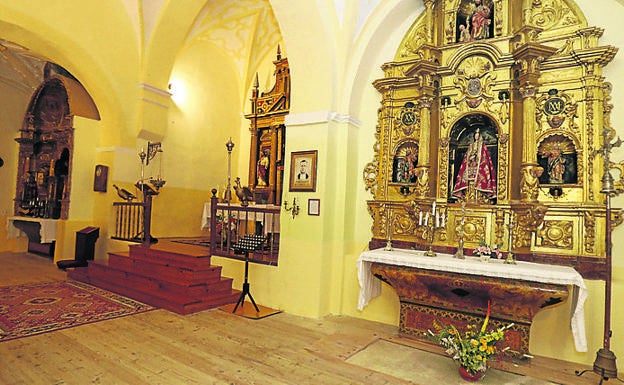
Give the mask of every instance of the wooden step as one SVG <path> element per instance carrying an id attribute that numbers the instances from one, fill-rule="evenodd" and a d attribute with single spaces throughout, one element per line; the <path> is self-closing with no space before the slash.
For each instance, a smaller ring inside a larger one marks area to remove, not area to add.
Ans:
<path id="1" fill-rule="evenodd" d="M 173 266 L 145 260 L 141 259 L 132 258 L 128 255 L 125 256 L 118 253 L 111 253 L 109 256 L 108 265 L 113 266 L 118 269 L 130 272 L 139 272 L 143 275 L 150 277 L 155 277 L 169 282 L 183 284 L 199 284 L 216 279 L 221 276 L 221 266 L 210 265 L 210 266 L 195 269 L 187 267 Z"/>
<path id="2" fill-rule="evenodd" d="M 172 297 L 162 293 L 157 297 L 151 293 L 146 293 L 139 289 L 119 285 L 117 283 L 90 276 L 88 283 L 93 285 L 116 293 L 150 305 L 155 307 L 164 309 L 183 315 L 211 309 L 236 302 L 240 296 L 240 291 L 234 290 L 203 300 L 195 300 L 187 302 L 181 301 L 179 297 Z"/>
<path id="3" fill-rule="evenodd" d="M 125 271 L 100 262 L 90 264 L 89 276 L 104 277 L 116 282 L 120 285 L 139 288 L 144 292 L 153 293 L 165 293 L 180 297 L 200 300 L 216 293 L 226 292 L 231 289 L 232 279 L 228 278 L 219 277 L 215 280 L 200 284 L 184 285 L 164 281 L 157 278 L 145 276 L 140 273 Z"/>
<path id="4" fill-rule="evenodd" d="M 210 265 L 210 255 L 206 254 L 206 248 L 189 245 L 164 242 L 156 245 L 145 246 L 141 245 L 131 245 L 128 252 L 111 252 L 107 261 L 90 261 L 88 267 L 68 269 L 68 277 L 100 287 L 154 306 L 162 308 L 182 314 L 187 314 L 229 304 L 236 303 L 240 295 L 240 291 L 232 289 L 233 279 L 221 276 L 221 266 Z"/>
<path id="5" fill-rule="evenodd" d="M 171 266 L 180 266 L 199 269 L 211 266 L 210 255 L 206 253 L 206 248 L 183 244 L 175 244 L 172 247 L 173 242 L 164 242 L 161 244 L 152 245 L 148 247 L 141 245 L 130 245 L 130 255 L 136 259 L 144 260 L 158 264 L 163 264 Z"/>

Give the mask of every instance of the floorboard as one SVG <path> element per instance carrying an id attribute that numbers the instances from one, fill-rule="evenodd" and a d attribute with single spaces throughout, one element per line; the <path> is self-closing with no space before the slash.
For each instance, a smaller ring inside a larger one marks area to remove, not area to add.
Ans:
<path id="1" fill-rule="evenodd" d="M 229 384 L 368 385 L 399 385 L 415 383 L 344 361 L 379 338 L 442 354 L 440 348 L 397 336 L 397 327 L 343 316 L 329 316 L 318 320 L 281 313 L 258 319 L 251 319 L 220 310 L 214 309 L 183 316 L 162 309 L 0 343 L 0 383 L 20 385 L 57 384 L 151 384 Z M 28 253 L 0 253 L 0 283 L 9 285 L 65 279 L 66 273 L 56 268 L 50 259 Z M 507 368 L 511 371 L 568 385 L 594 383 L 595 377 L 574 378 L 574 369 L 584 369 L 575 364 L 536 357 L 530 365 Z M 427 379 L 423 378 L 419 385 L 429 385 Z"/>

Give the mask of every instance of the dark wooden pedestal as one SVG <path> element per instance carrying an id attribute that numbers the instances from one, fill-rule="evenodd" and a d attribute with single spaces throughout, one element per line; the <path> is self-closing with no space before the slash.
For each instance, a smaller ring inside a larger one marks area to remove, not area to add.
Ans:
<path id="1" fill-rule="evenodd" d="M 551 308 L 564 302 L 569 297 L 569 288 L 564 285 L 546 284 L 515 279 L 488 277 L 430 270 L 372 262 L 371 272 L 377 277 L 393 287 L 400 299 L 400 333 L 428 342 L 432 342 L 427 330 L 435 331 L 435 323 L 441 325 L 452 324 L 461 330 L 468 324 L 482 325 L 486 313 L 489 300 L 491 305 L 490 329 L 513 323 L 515 325 L 506 331 L 505 341 L 500 343 L 499 348 L 509 347 L 516 355 L 523 356 L 529 354 L 530 327 L 534 316 L 541 310 Z"/>

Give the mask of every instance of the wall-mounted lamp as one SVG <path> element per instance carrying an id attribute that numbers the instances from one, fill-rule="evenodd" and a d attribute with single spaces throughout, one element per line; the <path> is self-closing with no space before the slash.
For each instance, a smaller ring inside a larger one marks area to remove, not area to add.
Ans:
<path id="1" fill-rule="evenodd" d="M 296 200 L 296 196 L 294 199 L 293 197 L 293 202 L 291 207 L 288 207 L 288 202 L 286 201 L 284 201 L 283 206 L 286 211 L 290 211 L 292 215 L 293 219 L 299 214 L 299 207 Z"/>

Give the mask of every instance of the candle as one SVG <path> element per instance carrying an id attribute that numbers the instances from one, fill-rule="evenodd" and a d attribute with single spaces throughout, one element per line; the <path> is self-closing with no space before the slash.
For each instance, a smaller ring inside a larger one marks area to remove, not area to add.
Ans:
<path id="1" fill-rule="evenodd" d="M 425 225 L 428 225 L 429 216 L 429 212 L 426 213 L 425 221 Z"/>
<path id="2" fill-rule="evenodd" d="M 439 211 L 436 211 L 435 214 L 435 223 L 436 227 L 440 227 L 440 220 Z"/>
<path id="3" fill-rule="evenodd" d="M 436 211 L 436 201 L 434 201 L 432 207 L 432 215 L 435 215 Z"/>
<path id="4" fill-rule="evenodd" d="M 419 225 L 422 225 L 423 221 L 423 213 L 424 212 L 420 211 L 419 216 Z"/>

